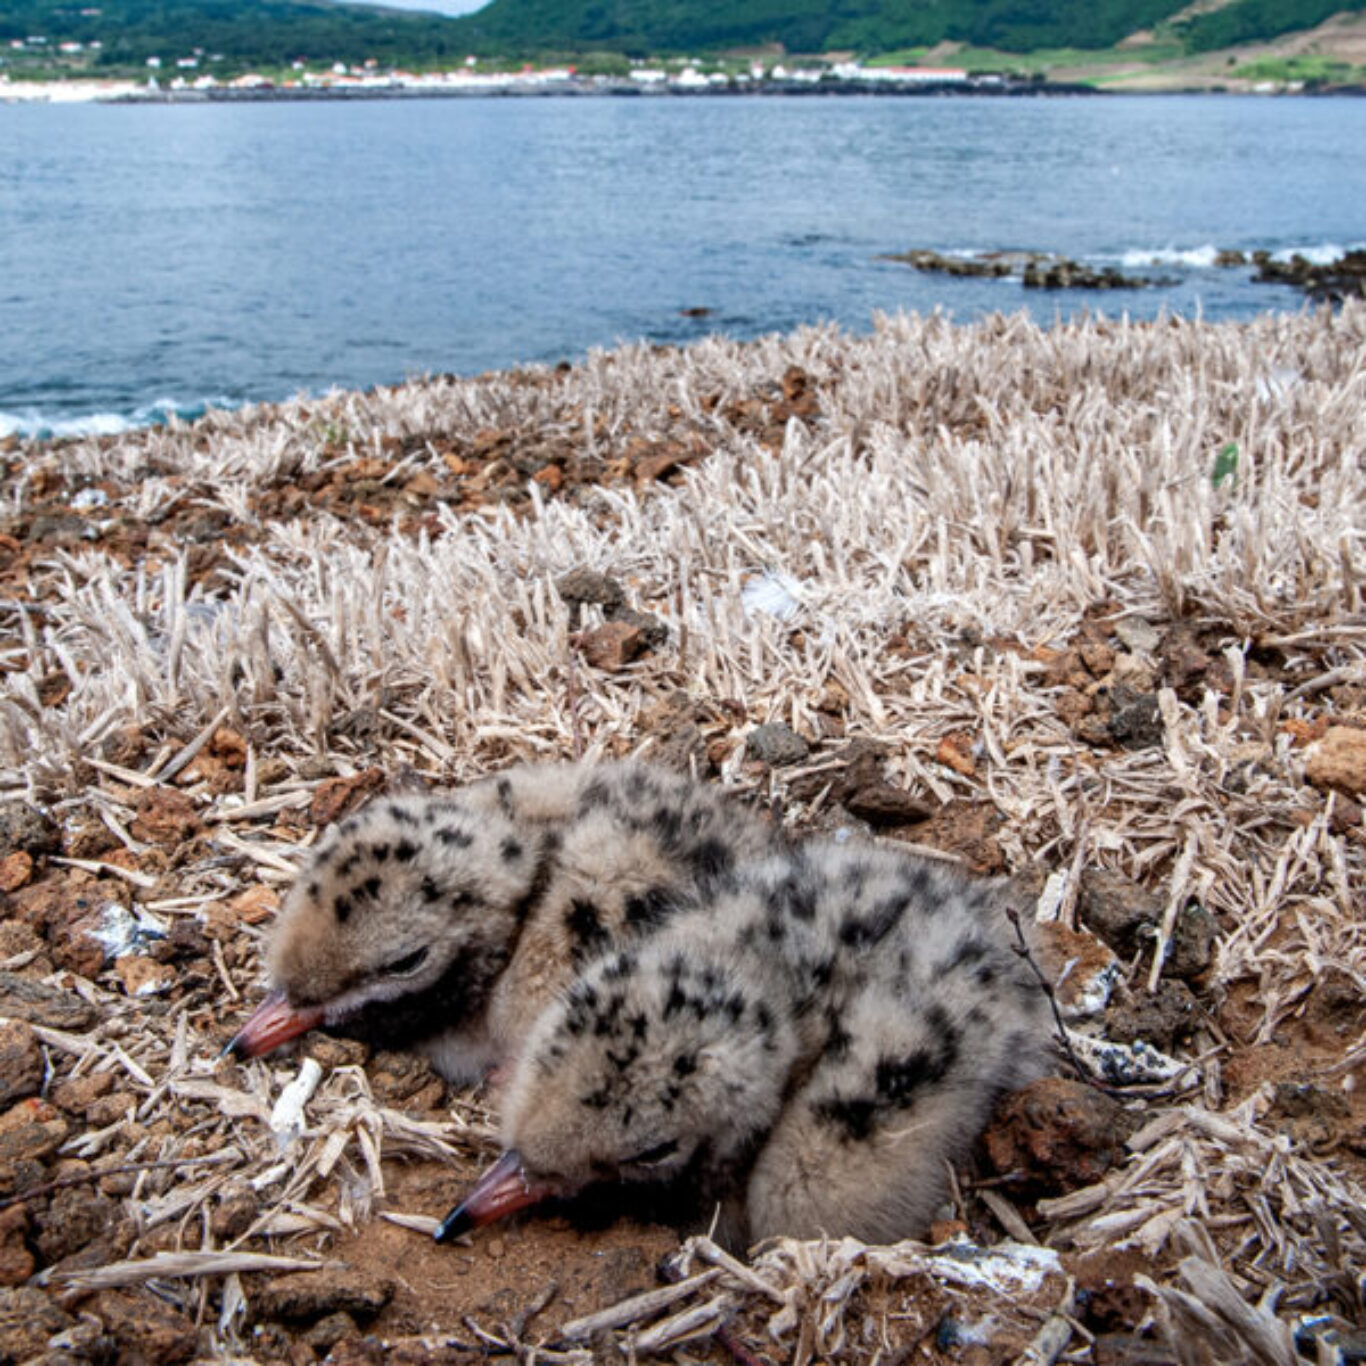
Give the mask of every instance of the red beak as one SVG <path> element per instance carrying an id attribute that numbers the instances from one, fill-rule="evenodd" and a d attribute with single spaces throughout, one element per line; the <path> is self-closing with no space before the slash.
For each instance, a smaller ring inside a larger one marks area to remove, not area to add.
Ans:
<path id="1" fill-rule="evenodd" d="M 322 1007 L 296 1008 L 290 1005 L 283 991 L 274 991 L 269 994 L 224 1049 L 224 1053 L 246 1058 L 261 1056 L 322 1023 L 325 1012 Z"/>
<path id="2" fill-rule="evenodd" d="M 447 1242 L 471 1230 L 502 1218 L 551 1196 L 564 1193 L 559 1188 L 549 1183 L 532 1181 L 526 1174 L 520 1155 L 514 1150 L 508 1150 L 484 1173 L 468 1196 L 443 1221 L 434 1235 L 437 1242 Z"/>

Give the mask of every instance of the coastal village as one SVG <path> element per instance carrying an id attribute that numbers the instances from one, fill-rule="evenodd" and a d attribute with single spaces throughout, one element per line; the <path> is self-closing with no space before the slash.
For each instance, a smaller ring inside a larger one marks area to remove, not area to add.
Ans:
<path id="1" fill-rule="evenodd" d="M 583 74 L 574 65 L 526 66 L 512 71 L 482 69 L 473 56 L 455 70 L 426 72 L 381 69 L 373 60 L 360 65 L 336 64 L 318 71 L 299 60 L 283 79 L 252 71 L 225 80 L 201 70 L 204 54 L 191 54 L 169 63 L 150 58 L 147 79 L 89 79 L 58 81 L 16 81 L 0 73 L 0 100 L 34 100 L 52 102 L 202 100 L 271 97 L 343 97 L 598 94 L 635 95 L 874 90 L 886 92 L 940 90 L 1000 91 L 1019 84 L 998 73 L 970 73 L 961 67 L 869 66 L 853 59 L 809 64 L 756 60 L 736 70 L 715 70 L 695 59 L 670 64 L 634 63 L 626 74 Z"/>

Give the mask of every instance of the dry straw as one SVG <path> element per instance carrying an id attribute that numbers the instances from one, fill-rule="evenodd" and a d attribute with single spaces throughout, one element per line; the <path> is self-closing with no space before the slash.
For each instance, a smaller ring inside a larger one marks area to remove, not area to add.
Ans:
<path id="1" fill-rule="evenodd" d="M 120 870 L 129 900 L 187 916 L 251 878 L 286 882 L 299 853 L 271 824 L 308 801 L 319 777 L 377 764 L 455 782 L 515 758 L 568 756 L 578 727 L 597 750 L 650 749 L 638 723 L 644 707 L 679 688 L 815 734 L 831 686 L 847 697 L 847 734 L 881 741 L 894 779 L 928 797 L 988 803 L 1005 820 L 999 840 L 1010 865 L 1061 871 L 1063 914 L 1074 912 L 1076 872 L 1102 865 L 1158 889 L 1173 916 L 1194 897 L 1221 925 L 1208 1003 L 1240 984 L 1253 1003 L 1252 1036 L 1268 1040 L 1330 969 L 1366 993 L 1363 846 L 1303 782 L 1302 753 L 1284 723 L 1333 705 L 1360 718 L 1366 695 L 1366 307 L 1236 323 L 1085 321 L 1044 330 L 1020 316 L 959 328 L 938 317 L 882 317 L 866 337 L 820 328 L 743 345 L 715 339 L 678 352 L 638 346 L 593 355 L 572 371 L 419 383 L 228 413 L 119 438 L 33 450 L 6 497 L 19 512 L 44 468 L 121 487 L 118 515 L 157 521 L 188 505 L 221 510 L 251 531 L 210 590 L 169 540 L 132 565 L 99 550 L 56 551 L 31 566 L 26 599 L 0 604 L 8 630 L 0 705 L 3 786 L 71 814 L 88 809 L 133 850 L 131 803 L 142 788 L 175 780 L 194 797 L 219 856 L 157 880 Z M 1211 1360 L 1288 1360 L 1284 1323 L 1328 1294 L 1345 1306 L 1366 1251 L 1362 1195 L 1332 1158 L 1313 1157 L 1266 1123 L 1269 1093 L 1257 1089 L 1226 1109 L 1214 1061 L 1199 1102 L 1153 1111 L 1125 1163 L 1099 1185 L 1045 1204 L 1034 1235 L 1060 1248 L 1131 1247 L 1153 1256 L 1154 1311 L 1178 1341 L 1204 1324 Z M 375 1103 L 360 1070 L 334 1070 L 306 1106 L 304 1131 L 286 1160 L 268 1126 L 284 1070 L 254 1065 L 242 1091 L 215 1083 L 186 1013 L 128 1002 L 90 985 L 106 1016 L 89 1034 L 42 1033 L 79 1071 L 117 1070 L 147 1111 L 174 1104 L 191 1117 L 190 1137 L 119 1153 L 122 1161 L 235 1151 L 235 1162 L 139 1176 L 127 1199 L 144 1231 L 178 1219 L 196 1256 L 204 1202 L 230 1179 L 250 1181 L 265 1210 L 249 1234 L 332 1231 L 383 1206 L 385 1160 L 483 1140 L 484 1117 L 426 1124 Z M 443 468 L 440 450 L 491 429 L 528 445 L 555 442 L 608 472 L 623 470 L 633 441 L 701 441 L 708 452 L 676 485 L 614 483 L 571 497 L 441 512 L 437 535 L 307 513 L 260 526 L 255 495 L 335 463 L 382 459 L 392 481 Z M 798 1353 L 858 1356 L 867 1342 L 850 1323 L 866 1278 L 898 1276 L 895 1258 L 827 1247 L 702 1272 L 651 1326 L 607 1315 L 632 1352 L 662 1351 L 776 1294 L 771 1332 Z M 1084 748 L 1060 718 L 1039 650 L 1065 645 L 1100 601 L 1132 628 L 1125 666 L 1155 688 L 1154 641 L 1176 619 L 1217 636 L 1231 687 L 1192 701 L 1158 689 L 1162 744 L 1133 752 Z M 615 675 L 581 666 L 569 687 L 570 621 L 553 581 L 577 565 L 610 571 L 671 627 L 670 643 Z M 196 756 L 222 725 L 244 736 L 250 752 L 246 793 L 222 796 L 194 777 Z M 820 412 L 790 419 L 776 444 L 735 415 L 757 398 L 775 403 L 791 366 L 806 374 Z M 104 757 L 104 740 L 134 722 L 161 746 L 151 762 L 130 771 Z M 788 620 L 746 606 L 746 584 L 779 575 L 798 605 Z M 975 773 L 935 762 L 944 735 L 973 737 Z M 1320 1079 L 1335 1087 L 1360 1064 L 1366 1039 L 1347 1039 Z M 74 1139 L 70 1151 L 93 1162 L 117 1148 L 119 1124 Z M 219 956 L 213 993 L 236 999 L 254 988 Z M 62 702 L 44 706 L 41 685 L 56 674 L 71 684 Z M 1053 1343 L 1070 1321 L 1064 1304 L 1038 1341 Z M 1161 953 L 1137 967 L 1156 983 Z M 740 781 L 738 743 L 724 772 Z"/>

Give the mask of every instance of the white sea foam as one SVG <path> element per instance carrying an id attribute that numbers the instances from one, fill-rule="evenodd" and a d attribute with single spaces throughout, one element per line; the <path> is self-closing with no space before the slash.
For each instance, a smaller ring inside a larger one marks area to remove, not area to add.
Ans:
<path id="1" fill-rule="evenodd" d="M 1219 249 L 1211 243 L 1191 248 L 1179 248 L 1170 246 L 1158 249 L 1138 248 L 1125 251 L 1119 258 L 1123 267 L 1133 269 L 1156 265 L 1165 266 L 1182 266 L 1199 269 L 1212 268 L 1215 264 Z"/>
<path id="2" fill-rule="evenodd" d="M 16 412 L 0 411 L 0 438 L 14 436 L 56 438 L 96 435 L 112 435 L 129 429 L 135 424 L 127 417 L 114 413 L 102 412 L 67 418 L 47 416 L 34 409 L 26 409 Z"/>
<path id="3" fill-rule="evenodd" d="M 169 397 L 159 398 L 125 413 L 103 411 L 73 415 L 50 415 L 32 407 L 13 411 L 0 411 L 0 439 L 12 436 L 53 439 L 114 435 L 137 428 L 163 424 L 175 417 L 189 421 L 203 415 L 210 407 L 227 408 L 237 406 L 232 399 L 221 397 L 184 405 Z"/>
<path id="4" fill-rule="evenodd" d="M 1329 265 L 1340 259 L 1350 249 L 1337 244 L 1327 243 L 1323 244 L 1282 249 L 1272 253 L 1272 259 L 1278 262 L 1288 262 L 1297 256 L 1314 265 Z"/>
<path id="5" fill-rule="evenodd" d="M 1124 268 L 1135 269 L 1151 266 L 1184 267 L 1190 269 L 1208 269 L 1216 267 L 1219 249 L 1211 243 L 1193 247 L 1132 248 L 1123 252 L 1118 259 Z M 1340 259 L 1347 251 L 1359 249 L 1360 245 L 1327 242 L 1280 248 L 1271 252 L 1272 260 L 1286 262 L 1297 256 L 1315 265 L 1328 265 Z M 1253 249 L 1244 249 L 1246 255 L 1250 258 Z"/>

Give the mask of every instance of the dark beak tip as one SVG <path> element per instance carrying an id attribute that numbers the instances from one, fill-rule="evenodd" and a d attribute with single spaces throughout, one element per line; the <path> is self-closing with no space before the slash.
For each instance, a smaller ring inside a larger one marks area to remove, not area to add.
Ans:
<path id="1" fill-rule="evenodd" d="M 435 1231 L 434 1240 L 439 1244 L 449 1243 L 476 1228 L 475 1221 L 466 1210 L 466 1206 L 463 1202 L 448 1214 Z"/>

